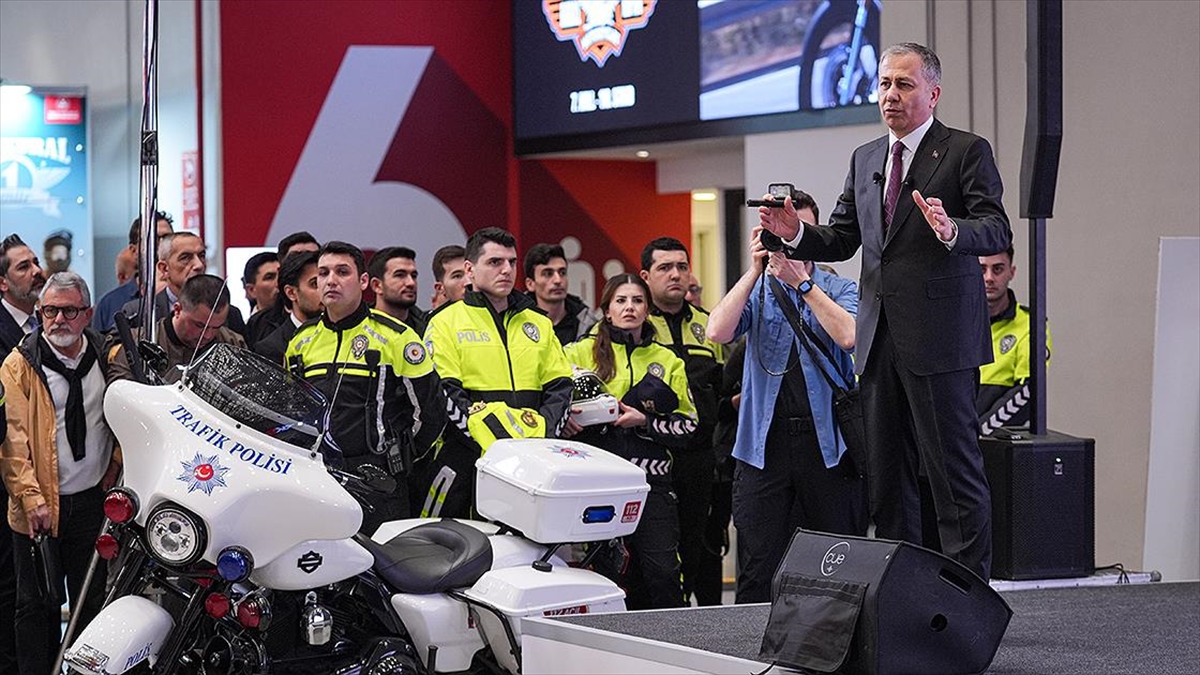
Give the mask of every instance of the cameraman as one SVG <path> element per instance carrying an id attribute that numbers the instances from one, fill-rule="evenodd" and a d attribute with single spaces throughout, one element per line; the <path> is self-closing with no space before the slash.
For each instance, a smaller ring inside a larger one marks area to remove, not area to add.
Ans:
<path id="1" fill-rule="evenodd" d="M 854 346 L 858 290 L 853 281 L 824 272 L 808 261 L 791 261 L 780 252 L 767 252 L 760 239 L 761 228 L 753 229 L 750 245 L 751 265 L 726 296 L 712 309 L 706 334 L 714 342 L 728 342 L 743 334 L 747 336 L 742 390 L 733 455 L 737 461 L 733 489 L 733 520 L 738 532 L 738 573 L 736 603 L 770 602 L 771 581 L 796 528 L 864 536 L 867 527 L 865 482 L 845 454 L 846 450 L 834 418 L 832 389 L 818 369 L 823 368 L 837 381 L 854 381 L 850 352 Z M 803 318 L 834 357 L 835 364 L 803 347 L 771 290 L 767 275 L 761 275 L 761 261 L 766 261 L 766 274 L 776 278 Z M 797 191 L 793 199 L 802 218 L 816 222 L 817 206 L 810 195 Z"/>

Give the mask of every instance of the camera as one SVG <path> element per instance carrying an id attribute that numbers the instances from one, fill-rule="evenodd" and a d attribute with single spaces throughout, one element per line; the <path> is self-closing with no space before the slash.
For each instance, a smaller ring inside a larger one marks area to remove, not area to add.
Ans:
<path id="1" fill-rule="evenodd" d="M 768 188 L 768 193 L 773 199 L 781 202 L 786 198 L 794 196 L 795 190 L 794 185 L 789 183 L 771 183 Z"/>
<path id="2" fill-rule="evenodd" d="M 773 252 L 782 251 L 785 246 L 781 238 L 768 230 L 764 229 L 760 233 L 760 241 L 763 247 L 768 251 Z"/>
<path id="3" fill-rule="evenodd" d="M 783 208 L 785 199 L 791 197 L 794 203 L 796 199 L 796 191 L 793 184 L 787 183 L 771 183 L 768 188 L 768 194 L 770 198 L 765 200 L 746 200 L 747 207 L 760 207 L 764 206 L 772 208 Z"/>

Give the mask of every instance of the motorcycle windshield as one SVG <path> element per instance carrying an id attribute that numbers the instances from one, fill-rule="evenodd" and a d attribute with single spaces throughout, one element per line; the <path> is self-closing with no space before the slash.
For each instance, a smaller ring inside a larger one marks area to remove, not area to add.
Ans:
<path id="1" fill-rule="evenodd" d="M 238 349 L 226 344 L 215 344 L 206 354 L 192 365 L 184 379 L 185 386 L 206 402 L 247 427 L 286 443 L 304 448 L 311 448 L 323 432 L 327 408 L 327 399 L 316 387 L 286 371 L 278 365 L 249 350 Z"/>

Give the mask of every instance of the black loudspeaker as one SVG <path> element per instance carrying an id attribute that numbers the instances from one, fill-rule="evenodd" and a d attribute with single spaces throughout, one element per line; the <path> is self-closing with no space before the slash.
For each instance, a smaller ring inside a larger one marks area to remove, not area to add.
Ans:
<path id="1" fill-rule="evenodd" d="M 1048 218 L 1052 216 L 1062 137 L 1062 0 L 1027 0 L 1027 109 L 1020 179 L 1020 210 L 1022 218 Z"/>
<path id="2" fill-rule="evenodd" d="M 938 553 L 902 542 L 835 535 L 798 530 L 773 581 L 772 612 L 763 647 L 771 639 L 781 643 L 780 636 L 770 634 L 776 626 L 806 634 L 792 643 L 803 645 L 800 651 L 819 652 L 818 659 L 829 656 L 828 644 L 842 645 L 837 656 L 823 659 L 825 672 L 872 675 L 942 675 L 984 672 L 993 659 L 1013 613 L 1005 601 L 983 580 L 962 565 Z M 781 611 L 777 616 L 791 620 L 776 624 L 777 610 L 790 601 L 795 609 L 789 617 Z M 817 662 L 802 656 L 793 665 L 809 669 Z M 824 612 L 832 598 L 843 605 L 838 611 Z M 857 603 L 857 620 L 844 609 Z M 842 661 L 840 653 L 847 641 L 849 652 Z"/>
<path id="3" fill-rule="evenodd" d="M 1026 430 L 1002 428 L 991 437 L 982 437 L 980 443 L 991 492 L 993 544 L 992 577 L 1014 580 L 1079 577 L 1094 573 L 1094 439 L 1074 437 L 1052 431 L 1044 435 L 1032 435 Z"/>

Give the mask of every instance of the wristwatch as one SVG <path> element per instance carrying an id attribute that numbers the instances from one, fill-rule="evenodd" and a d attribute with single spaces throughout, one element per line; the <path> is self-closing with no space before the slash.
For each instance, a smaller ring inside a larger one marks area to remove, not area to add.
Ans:
<path id="1" fill-rule="evenodd" d="M 803 295 L 808 293 L 815 287 L 810 279 L 806 279 L 797 286 L 797 290 Z"/>

